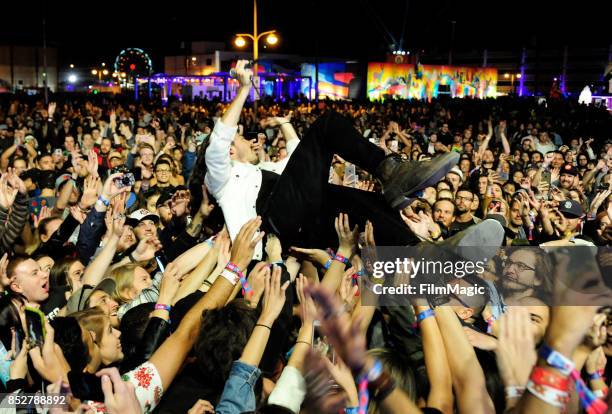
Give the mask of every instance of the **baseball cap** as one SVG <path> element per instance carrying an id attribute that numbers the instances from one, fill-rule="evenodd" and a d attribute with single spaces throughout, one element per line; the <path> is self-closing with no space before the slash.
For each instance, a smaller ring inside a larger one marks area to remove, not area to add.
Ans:
<path id="1" fill-rule="evenodd" d="M 558 209 L 564 216 L 573 218 L 577 218 L 583 216 L 584 212 L 582 206 L 577 201 L 573 200 L 564 200 L 559 203 Z"/>
<path id="2" fill-rule="evenodd" d="M 138 209 L 129 215 L 125 223 L 133 227 L 137 225 L 142 221 L 146 219 L 151 220 L 157 224 L 159 221 L 159 215 L 152 213 L 145 209 Z"/>
<path id="3" fill-rule="evenodd" d="M 161 192 L 161 194 L 156 203 L 156 207 L 158 208 L 165 204 L 168 201 L 172 199 L 173 193 L 173 192 L 165 190 Z"/>
<path id="4" fill-rule="evenodd" d="M 573 165 L 569 164 L 565 164 L 561 169 L 561 174 L 566 174 L 570 175 L 575 176 L 579 174 L 578 171 Z"/>
<path id="5" fill-rule="evenodd" d="M 63 183 L 69 180 L 72 180 L 72 178 L 71 174 L 70 174 L 64 173 L 66 174 L 62 174 L 56 178 L 55 183 L 55 190 L 57 191 Z"/>
<path id="6" fill-rule="evenodd" d="M 116 284 L 113 278 L 105 278 L 96 285 L 97 286 L 86 285 L 76 290 L 70 297 L 66 306 L 68 315 L 85 309 L 85 307 L 92 293 L 96 291 L 101 290 L 110 295 L 112 295 L 115 290 Z"/>
<path id="7" fill-rule="evenodd" d="M 447 173 L 453 173 L 459 176 L 462 181 L 463 181 L 464 177 L 463 176 L 463 172 L 458 168 L 460 167 L 455 166 Z"/>

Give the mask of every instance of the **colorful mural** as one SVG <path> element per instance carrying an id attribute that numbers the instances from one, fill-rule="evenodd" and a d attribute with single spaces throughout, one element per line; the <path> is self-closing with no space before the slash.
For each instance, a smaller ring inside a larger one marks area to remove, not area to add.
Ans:
<path id="1" fill-rule="evenodd" d="M 354 74 L 346 72 L 346 65 L 343 63 L 319 63 L 319 98 L 340 99 L 347 99 L 349 96 L 349 83 L 354 78 Z M 301 92 L 306 96 L 310 96 L 315 97 L 315 64 L 305 63 L 301 65 L 301 75 L 306 77 L 311 76 L 312 83 L 307 79 L 302 80 Z M 311 95 L 309 95 L 309 86 L 311 86 Z"/>
<path id="2" fill-rule="evenodd" d="M 453 97 L 470 97 L 481 98 L 496 97 L 497 89 L 497 68 L 484 68 L 422 65 L 386 63 L 369 63 L 368 67 L 367 90 L 367 95 L 370 100 L 389 99 L 410 99 L 429 100 L 441 94 L 447 94 Z"/>

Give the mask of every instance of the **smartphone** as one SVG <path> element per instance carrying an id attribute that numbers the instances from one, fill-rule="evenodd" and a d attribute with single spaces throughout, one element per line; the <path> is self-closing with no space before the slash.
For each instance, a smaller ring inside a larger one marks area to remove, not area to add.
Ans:
<path id="1" fill-rule="evenodd" d="M 314 351 L 323 357 L 327 357 L 335 365 L 335 352 L 332 346 L 328 342 L 324 335 L 320 331 L 320 321 L 316 320 L 313 323 L 313 333 L 311 342 Z"/>
<path id="2" fill-rule="evenodd" d="M 550 185 L 551 183 L 551 172 L 548 170 L 544 170 L 542 173 L 542 180 Z"/>
<path id="3" fill-rule="evenodd" d="M 26 322 L 27 332 L 29 342 L 33 347 L 38 346 L 42 346 L 44 342 L 45 332 L 44 325 L 45 327 L 45 316 L 40 310 L 28 307 L 25 307 Z"/>
<path id="4" fill-rule="evenodd" d="M 5 385 L 9 381 L 10 377 L 10 365 L 12 361 L 8 357 L 8 352 L 3 343 L 0 340 L 0 381 Z"/>

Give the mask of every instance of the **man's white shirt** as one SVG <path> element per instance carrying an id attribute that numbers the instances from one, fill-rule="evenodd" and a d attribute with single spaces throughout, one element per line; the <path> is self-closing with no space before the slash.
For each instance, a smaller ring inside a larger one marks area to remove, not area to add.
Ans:
<path id="1" fill-rule="evenodd" d="M 288 157 L 278 162 L 265 162 L 258 165 L 231 160 L 229 151 L 238 127 L 228 127 L 218 120 L 210 136 L 210 143 L 205 155 L 207 170 L 205 178 L 205 183 L 208 190 L 216 199 L 223 212 L 225 221 L 231 240 L 234 240 L 243 225 L 257 216 L 256 203 L 262 182 L 262 169 L 281 174 L 286 166 L 291 155 L 299 143 L 299 139 L 294 139 L 287 142 Z M 254 259 L 262 259 L 262 241 L 255 248 Z"/>

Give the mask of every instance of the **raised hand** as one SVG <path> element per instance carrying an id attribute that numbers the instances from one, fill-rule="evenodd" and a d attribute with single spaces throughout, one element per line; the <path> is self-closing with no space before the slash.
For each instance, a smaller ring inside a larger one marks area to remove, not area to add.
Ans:
<path id="1" fill-rule="evenodd" d="M 194 405 L 188 410 L 187 414 L 214 414 L 215 412 L 214 407 L 210 402 L 206 400 L 198 399 Z"/>
<path id="2" fill-rule="evenodd" d="M 93 149 L 88 152 L 88 156 L 87 169 L 90 175 L 94 177 L 99 177 L 98 172 L 98 158 L 96 153 Z"/>
<path id="3" fill-rule="evenodd" d="M 73 206 L 69 208 L 70 215 L 80 224 L 83 224 L 86 218 L 86 213 L 81 210 L 78 206 Z"/>
<path id="4" fill-rule="evenodd" d="M 112 208 L 111 212 L 112 222 L 112 231 L 114 235 L 118 238 L 120 238 L 123 233 L 124 225 L 125 225 L 126 217 L 123 213 L 116 212 L 116 210 Z"/>
<path id="5" fill-rule="evenodd" d="M 349 220 L 349 216 L 341 212 L 335 220 L 335 226 L 336 232 L 338 236 L 339 242 L 339 247 L 338 251 L 344 250 L 347 257 L 354 253 L 357 245 L 357 240 L 359 232 L 359 228 L 356 224 L 351 231 Z"/>
<path id="6" fill-rule="evenodd" d="M 60 348 L 54 341 L 54 330 L 48 321 L 45 321 L 45 335 L 43 347 L 37 346 L 29 350 L 29 355 L 34 367 L 41 376 L 46 380 L 50 382 L 55 382 L 59 380 L 67 380 L 67 374 L 70 369 L 70 367 L 66 361 Z"/>
<path id="7" fill-rule="evenodd" d="M 252 295 L 248 298 L 249 302 L 253 308 L 257 307 L 259 301 L 264 293 L 266 282 L 270 277 L 271 273 L 270 268 L 265 262 L 258 262 L 254 267 L 249 274 L 247 278 L 248 282 L 252 289 Z"/>
<path id="8" fill-rule="evenodd" d="M 202 194 L 203 198 L 198 213 L 204 218 L 208 218 L 212 212 L 215 206 L 211 203 L 210 202 L 209 196 L 205 185 L 202 185 Z"/>
<path id="9" fill-rule="evenodd" d="M 98 197 L 98 187 L 101 179 L 90 174 L 86 179 L 85 177 L 83 192 L 80 202 L 79 206 L 84 210 L 86 210 L 95 204 Z"/>
<path id="10" fill-rule="evenodd" d="M 261 225 L 261 217 L 257 217 L 244 224 L 234 240 L 231 252 L 231 261 L 241 269 L 246 269 L 253 256 L 255 248 L 265 235 L 265 232 L 258 230 Z M 258 236 L 254 237 L 257 231 L 259 231 Z"/>
<path id="11" fill-rule="evenodd" d="M 502 315 L 499 321 L 499 336 L 495 350 L 496 358 L 500 373 L 505 386 L 525 386 L 529 378 L 531 371 L 537 360 L 537 355 L 533 335 L 531 328 L 530 317 L 526 308 L 521 306 L 511 306 L 506 313 Z"/>
<path id="12" fill-rule="evenodd" d="M 234 69 L 236 74 L 236 77 L 239 82 L 241 87 L 250 88 L 253 77 L 253 73 L 252 69 L 244 68 L 248 62 L 247 60 L 238 60 Z"/>
<path id="13" fill-rule="evenodd" d="M 0 178 L 0 207 L 1 207 L 7 210 L 11 208 L 16 198 L 18 191 L 18 189 L 11 187 L 8 183 L 8 174 L 3 174 Z"/>
<path id="14" fill-rule="evenodd" d="M 263 303 L 263 309 L 259 320 L 264 324 L 271 326 L 278 317 L 283 308 L 286 297 L 285 292 L 291 282 L 288 280 L 281 285 L 281 280 L 282 272 L 280 266 L 274 266 L 270 277 L 265 278 L 265 283 Z"/>
<path id="15" fill-rule="evenodd" d="M 160 293 L 158 303 L 162 303 L 167 305 L 170 304 L 178 291 L 183 276 L 184 276 L 175 262 L 171 262 L 166 266 L 160 285 Z"/>
<path id="16" fill-rule="evenodd" d="M 136 261 L 141 262 L 146 262 L 153 259 L 155 257 L 155 253 L 160 250 L 162 246 L 159 240 L 154 236 L 149 237 L 141 239 L 132 255 Z"/>
<path id="17" fill-rule="evenodd" d="M 266 241 L 265 250 L 269 262 L 277 262 L 282 260 L 281 253 L 282 255 L 282 248 L 280 240 L 274 234 L 269 234 Z"/>
<path id="18" fill-rule="evenodd" d="M 43 206 L 40 210 L 38 216 L 33 216 L 33 224 L 34 228 L 38 228 L 39 225 L 42 220 L 46 218 L 51 217 L 52 210 L 47 207 L 48 206 Z"/>
<path id="19" fill-rule="evenodd" d="M 312 249 L 296 247 L 292 247 L 290 249 L 293 253 L 297 253 L 297 255 L 304 257 L 308 260 L 316 264 L 323 265 L 332 258 L 326 251 L 319 249 Z"/>
<path id="20" fill-rule="evenodd" d="M 4 286 L 8 285 L 9 283 L 7 271 L 8 264 L 9 262 L 8 257 L 8 253 L 4 253 L 2 257 L 0 259 L 0 283 Z"/>
<path id="21" fill-rule="evenodd" d="M 329 291 L 322 286 L 310 287 L 306 290 L 312 297 L 315 303 L 319 305 L 318 317 L 317 318 L 321 323 L 321 330 L 335 350 L 355 375 L 360 373 L 366 365 L 366 338 L 361 332 L 360 328 L 362 317 L 358 316 L 352 320 L 347 312 L 344 311 L 341 303 L 334 297 L 333 293 Z"/>
<path id="22" fill-rule="evenodd" d="M 102 389 L 104 396 L 104 404 L 106 409 L 109 414 L 141 414 L 142 412 L 139 401 L 136 397 L 135 388 L 132 382 L 124 381 L 116 368 L 106 368 L 97 372 L 96 376 L 101 377 Z"/>
<path id="23" fill-rule="evenodd" d="M 21 179 L 17 173 L 16 173 L 14 168 L 8 168 L 7 173 L 7 179 L 8 183 L 13 189 L 17 189 L 19 193 L 23 195 L 27 195 L 27 190 L 25 184 Z"/>
<path id="24" fill-rule="evenodd" d="M 316 307 L 312 298 L 308 292 L 308 287 L 310 283 L 307 277 L 301 274 L 296 278 L 296 291 L 297 295 L 300 305 L 300 317 L 302 321 L 302 325 L 307 325 L 312 324 L 316 317 L 317 311 Z"/>

